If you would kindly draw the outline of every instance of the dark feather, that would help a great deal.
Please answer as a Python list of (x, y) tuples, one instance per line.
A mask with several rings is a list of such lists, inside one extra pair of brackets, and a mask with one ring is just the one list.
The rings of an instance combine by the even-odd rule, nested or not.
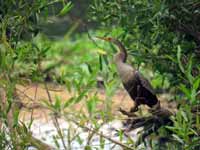
[[(143, 77), (138, 71), (135, 71), (133, 76), (132, 79), (125, 83), (123, 83), (124, 86), (127, 91), (133, 100), (134, 100), (138, 97), (142, 97), (146, 99), (140, 101), (140, 104), (145, 104), (149, 106), (150, 107), (155, 106), (153, 105), (157, 104), (158, 100), (154, 91), (151, 85), (148, 80)], [(140, 90), (138, 92), (137, 87), (140, 86)]]
[(155, 95), (155, 92), (153, 88), (147, 79), (142, 76), (139, 71), (135, 71), (135, 77), (138, 78), (139, 82), (141, 83), (143, 87), (154, 95)]

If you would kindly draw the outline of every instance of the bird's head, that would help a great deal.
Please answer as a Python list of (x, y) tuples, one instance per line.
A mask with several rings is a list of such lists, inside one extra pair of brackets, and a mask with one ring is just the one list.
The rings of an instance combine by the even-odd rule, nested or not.
[(115, 62), (122, 60), (124, 62), (125, 62), (127, 57), (127, 53), (125, 48), (122, 43), (118, 40), (114, 38), (108, 37), (96, 37), (96, 38), (106, 41), (111, 42), (118, 46), (120, 51), (116, 54), (114, 58)]
[(97, 36), (96, 38), (106, 41), (115, 43), (116, 39), (109, 37), (99, 37)]

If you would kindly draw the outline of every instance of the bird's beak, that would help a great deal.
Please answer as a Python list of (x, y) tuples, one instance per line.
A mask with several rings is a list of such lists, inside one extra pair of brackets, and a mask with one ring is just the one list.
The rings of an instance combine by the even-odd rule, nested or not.
[(109, 41), (109, 39), (105, 37), (101, 37), (97, 36), (96, 38), (107, 41)]

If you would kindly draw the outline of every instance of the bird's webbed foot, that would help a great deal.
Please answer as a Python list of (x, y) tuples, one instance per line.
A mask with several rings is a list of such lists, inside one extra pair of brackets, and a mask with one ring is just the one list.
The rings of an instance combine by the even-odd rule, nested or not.
[(160, 101), (159, 101), (148, 110), (151, 114), (155, 115), (156, 114), (160, 114), (158, 113), (162, 110), (161, 109)]
[(137, 116), (133, 113), (135, 112), (129, 111), (131, 112), (126, 111), (120, 107), (119, 110), (122, 114), (127, 116), (130, 117), (134, 117)]
[(135, 117), (136, 116), (135, 113), (136, 112), (138, 111), (139, 102), (138, 104), (136, 100), (135, 102), (135, 105), (131, 108), (129, 112), (124, 110), (120, 107), (119, 110), (122, 114), (127, 116), (130, 117)]

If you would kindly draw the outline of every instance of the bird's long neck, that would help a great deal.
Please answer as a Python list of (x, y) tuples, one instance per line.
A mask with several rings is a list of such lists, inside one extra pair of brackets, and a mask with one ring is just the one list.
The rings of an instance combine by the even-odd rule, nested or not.
[(133, 67), (128, 64), (124, 63), (126, 62), (120, 61), (116, 61), (115, 64), (116, 62), (117, 71), (123, 83), (125, 83), (131, 79), (134, 71)]
[(120, 59), (118, 61), (126, 62), (127, 58), (127, 52), (125, 48), (121, 42), (117, 40), (113, 41), (114, 44), (116, 44), (120, 51), (117, 55), (118, 55), (118, 59)]
[(122, 43), (117, 40), (114, 41), (114, 42), (118, 47), (120, 51), (121, 52), (118, 52), (115, 56), (114, 60), (116, 64), (118, 73), (121, 78), (123, 83), (125, 83), (131, 79), (132, 78), (132, 74), (134, 70), (130, 65), (125, 63), (127, 59), (127, 53), (125, 48), (122, 44)]

